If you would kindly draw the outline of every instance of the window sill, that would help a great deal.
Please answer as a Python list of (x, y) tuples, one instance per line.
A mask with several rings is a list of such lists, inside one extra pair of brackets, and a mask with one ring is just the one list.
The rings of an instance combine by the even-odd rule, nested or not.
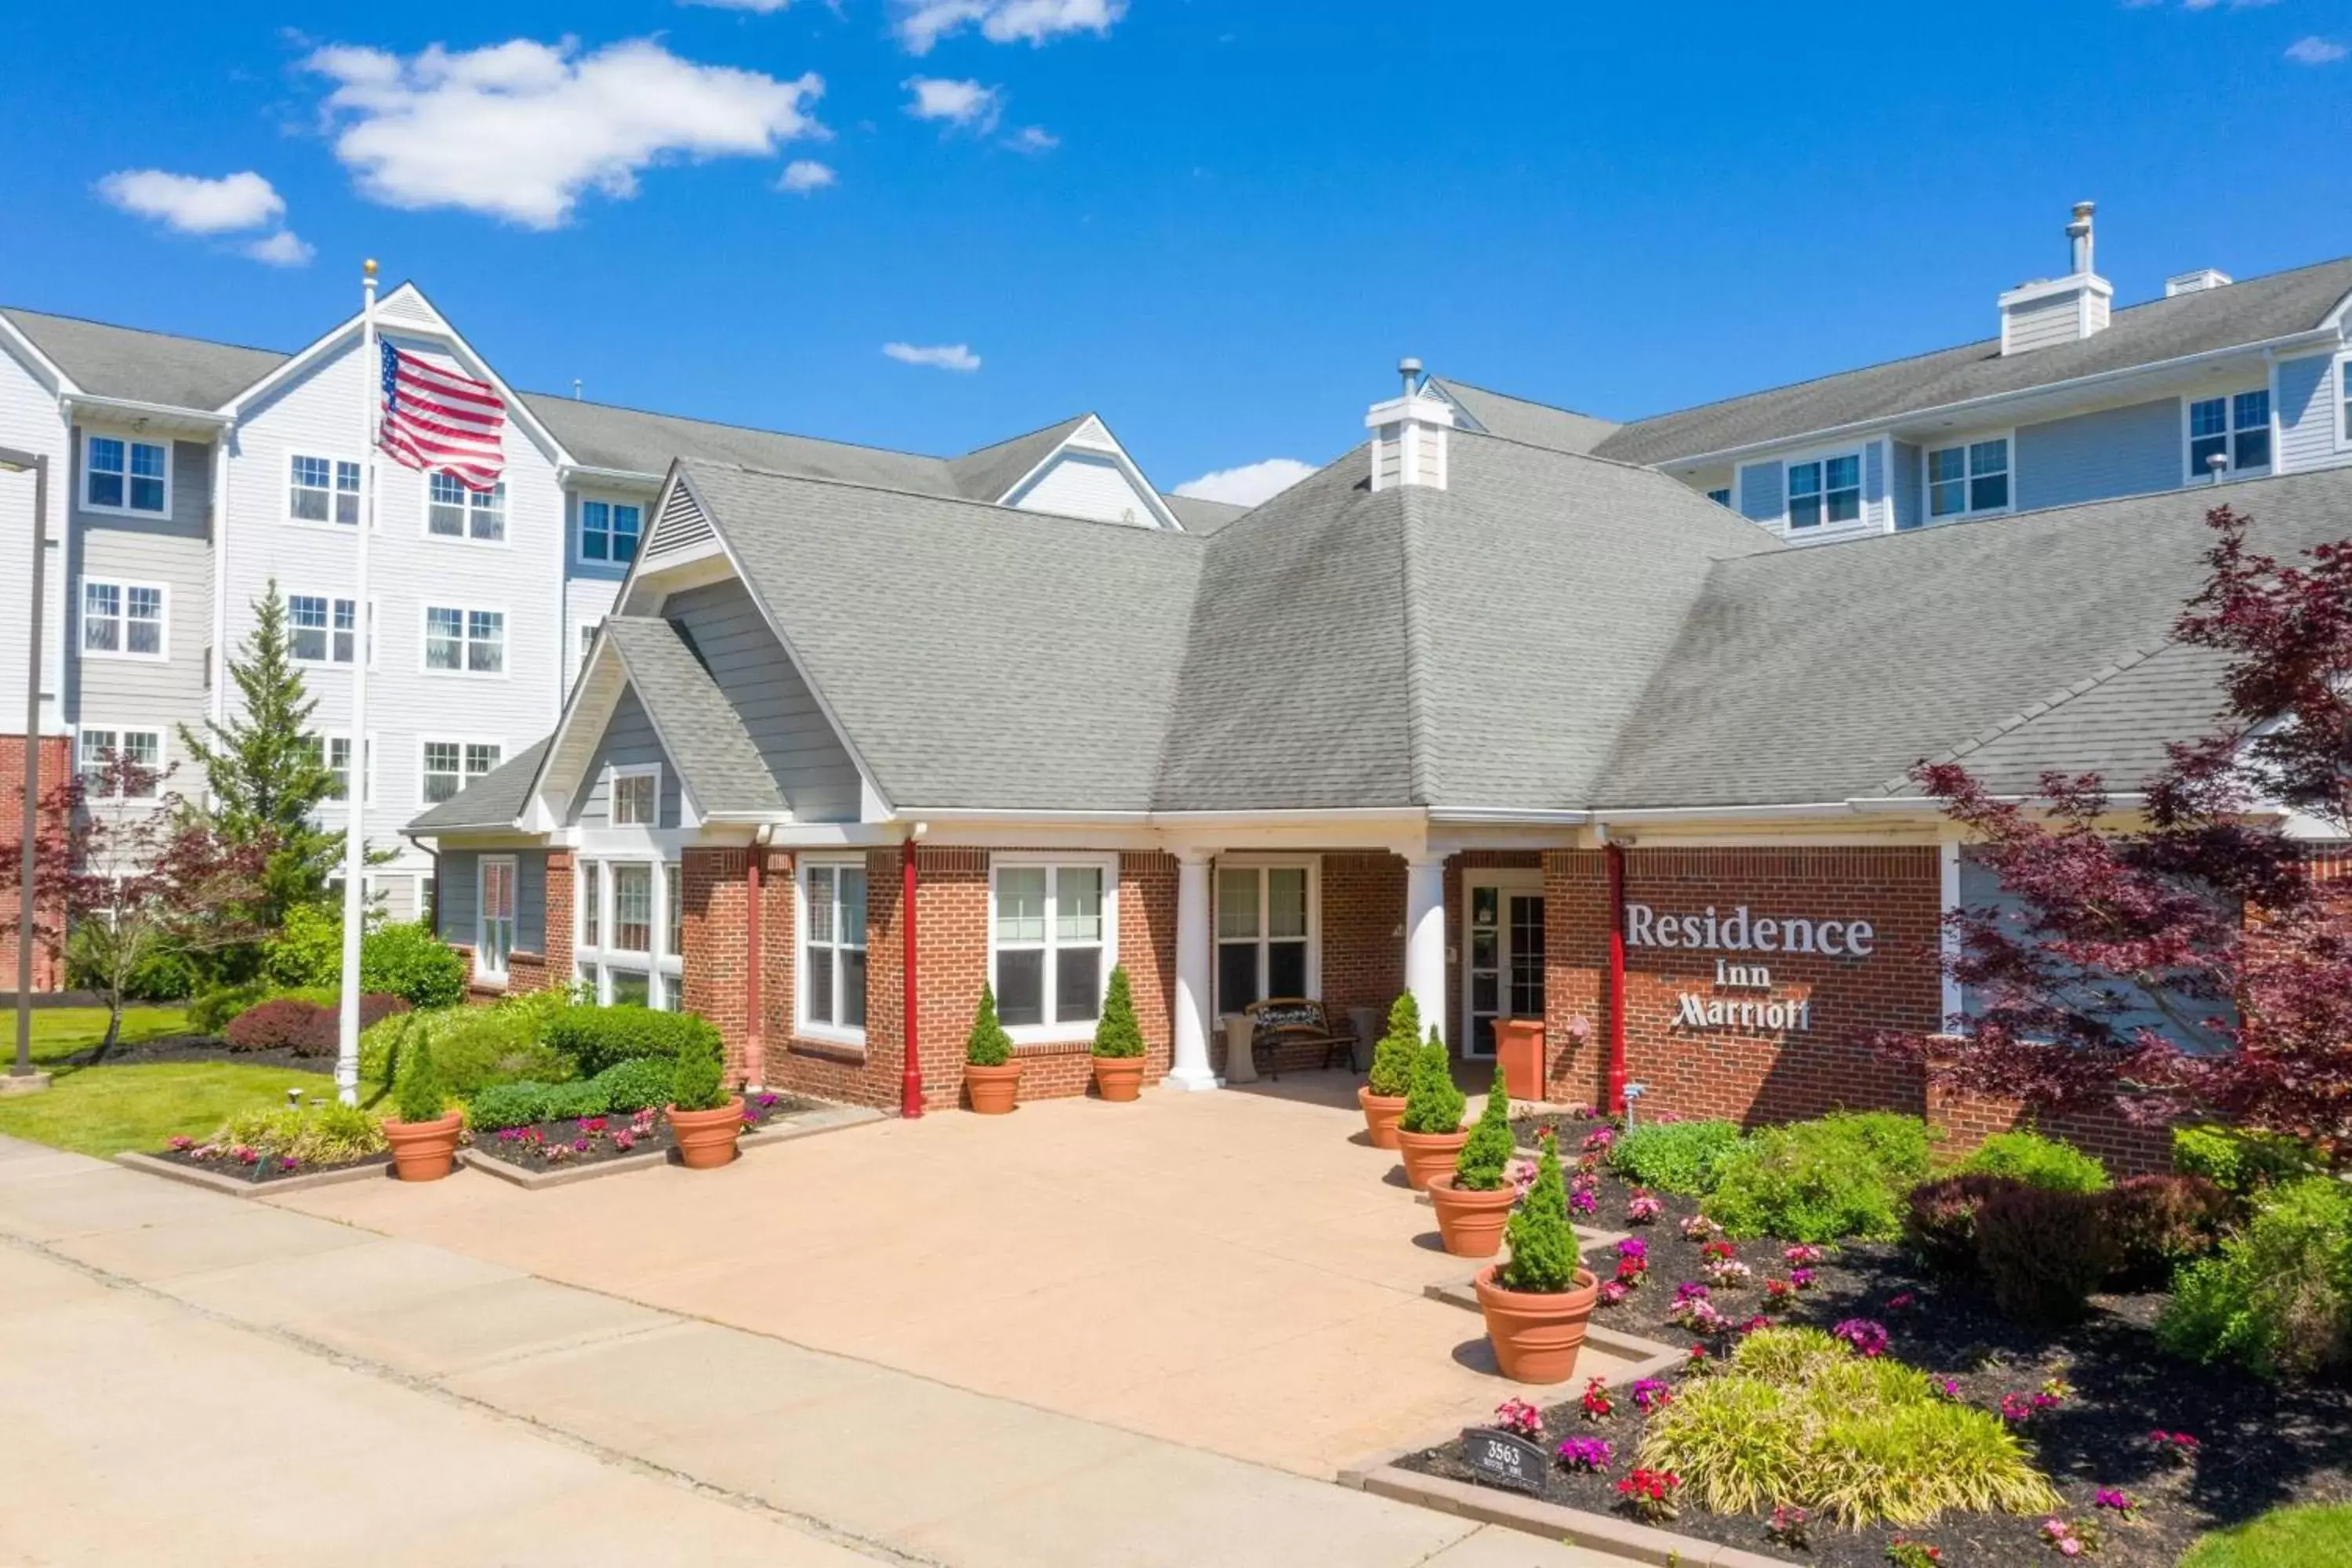
[(1025, 1040), (1016, 1037), (1013, 1044), (1013, 1052), (1016, 1057), (1026, 1058), (1092, 1053), (1092, 1037)]
[(825, 1039), (795, 1034), (784, 1042), (784, 1048), (791, 1054), (854, 1065), (863, 1065), (869, 1055), (864, 1044)]

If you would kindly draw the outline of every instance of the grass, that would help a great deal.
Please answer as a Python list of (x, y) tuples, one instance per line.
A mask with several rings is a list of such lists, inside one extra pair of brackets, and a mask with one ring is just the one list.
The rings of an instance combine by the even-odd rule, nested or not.
[(2179, 1568), (2305, 1568), (2322, 1563), (2352, 1562), (2352, 1505), (2305, 1505), (2277, 1510), (2240, 1526), (2209, 1534), (2199, 1541), (2183, 1559)]
[[(59, 1007), (32, 1010), (31, 1055), (37, 1066), (58, 1062), (97, 1044), (104, 1036), (109, 1014), (105, 1008)], [(125, 1008), (121, 1037), (123, 1044), (187, 1033), (185, 1009), (175, 1006), (133, 1006)], [(15, 1023), (12, 1016), (0, 1020), (0, 1059), (14, 1062)]]

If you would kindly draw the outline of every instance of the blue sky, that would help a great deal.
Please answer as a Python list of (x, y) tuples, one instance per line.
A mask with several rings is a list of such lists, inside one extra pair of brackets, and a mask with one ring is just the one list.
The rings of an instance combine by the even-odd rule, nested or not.
[[(361, 257), (420, 284), (515, 384), (697, 416), (928, 451), (958, 452), (1090, 407), (1102, 413), (1161, 486), (1272, 458), (1322, 461), (1350, 446), (1403, 353), (1459, 379), (1622, 418), (1989, 335), (2001, 288), (2062, 269), (2067, 204), (2098, 200), (2099, 263), (2126, 302), (2158, 293), (2164, 275), (2210, 264), (2242, 277), (2352, 252), (2341, 145), (2352, 74), (2352, 0), (1611, 6), (1390, 0), (797, 0), (768, 10), (635, 0), (338, 6), (215, 5), (130, 5), (99, 26), (66, 6), (22, 7), (0, 132), (0, 301), (266, 346), (296, 347), (354, 305)], [(889, 344), (968, 351), (973, 370), (889, 358)]]

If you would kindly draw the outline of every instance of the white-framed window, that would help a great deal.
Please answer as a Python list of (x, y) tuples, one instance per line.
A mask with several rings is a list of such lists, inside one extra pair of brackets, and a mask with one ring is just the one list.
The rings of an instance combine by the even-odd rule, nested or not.
[[(79, 731), (77, 764), (88, 799), (154, 799), (163, 763), (163, 732), (160, 729), (85, 726)], [(142, 786), (118, 792), (111, 787), (105, 772), (109, 761), (118, 757), (155, 775)]]
[[(683, 896), (682, 868), (680, 861), (670, 861), (664, 864), (663, 878), (667, 896), (664, 901), (667, 916), (663, 952), (673, 958), (682, 957), (682, 927)], [(753, 853), (760, 853), (755, 847)]]
[(1216, 1010), (1219, 1015), (1237, 1014), (1252, 1003), (1272, 997), (1311, 997), (1319, 994), (1319, 964), (1316, 962), (1317, 879), (1315, 864), (1303, 858), (1257, 862), (1220, 860), (1215, 876)]
[(579, 864), (579, 906), (580, 946), (593, 950), (602, 946), (601, 914), (602, 909), (601, 862), (583, 861)]
[[(332, 781), (326, 801), (346, 805), (349, 799), (352, 742), (348, 733), (304, 736), (304, 742), (313, 759), (326, 768)], [(373, 738), (365, 749), (363, 785), (365, 805), (375, 803)]]
[(1926, 455), (1928, 517), (1939, 520), (2008, 510), (2011, 503), (2010, 443), (2006, 436), (1930, 450)]
[(2226, 472), (2269, 468), (2271, 462), (2271, 405), (2268, 389), (2260, 389), (2193, 401), (2187, 406), (2188, 468), (2190, 480), (2211, 478), (2213, 458), (2226, 458)]
[(427, 672), (503, 675), (506, 616), (502, 610), (429, 605), (425, 607), (425, 668)]
[(1787, 468), (1787, 513), (1789, 529), (1793, 531), (1825, 526), (1835, 527), (1857, 522), (1861, 520), (1863, 457), (1858, 451), (1823, 456), (1790, 463)]
[(161, 660), (168, 657), (167, 616), (167, 588), (162, 584), (85, 578), (82, 586), (82, 650), (85, 656)]
[(1715, 488), (1706, 491), (1706, 499), (1727, 509), (1732, 505), (1732, 490), (1728, 488)]
[(85, 510), (147, 515), (168, 515), (170, 509), (170, 444), (92, 434), (85, 437), (82, 502)]
[(1116, 856), (1042, 859), (1003, 858), (992, 863), (989, 967), (1002, 1023), (1017, 1038), (1040, 1039), (1087, 1032), (1098, 1017), (1115, 953)]
[(291, 521), (356, 526), (361, 497), (361, 465), (356, 462), (324, 457), (296, 453), (289, 456), (288, 520)]
[(678, 863), (626, 855), (579, 859), (575, 865), (577, 940), (574, 950), (575, 973), (599, 1000), (608, 1004), (633, 1002), (674, 1011), (683, 1004), (683, 967), (676, 935), (682, 883)]
[(488, 542), (503, 542), (506, 537), (505, 487), (502, 479), (488, 490), (471, 490), (456, 475), (436, 470), (427, 476), (426, 532), (431, 536)]
[(475, 969), (485, 977), (502, 979), (507, 972), (508, 959), (515, 945), (518, 867), (513, 856), (485, 856), (478, 861), (479, 894)]
[[(286, 597), (289, 658), (305, 664), (350, 666), (354, 660), (358, 639), (357, 600), (327, 594), (290, 593)], [(369, 617), (369, 663), (373, 668), (373, 614)]]
[(635, 503), (583, 499), (579, 503), (579, 552), (582, 561), (626, 564), (635, 559), (642, 531), (642, 509)]
[(803, 858), (799, 871), (801, 919), (798, 1026), (811, 1036), (862, 1041), (866, 1022), (867, 956), (866, 875), (865, 861), (813, 861)]
[(612, 931), (610, 946), (617, 952), (648, 955), (652, 954), (655, 910), (654, 867), (645, 862), (614, 862), (609, 868), (612, 889)]
[(428, 739), (421, 742), (420, 801), (429, 806), (452, 799), (466, 787), (500, 765), (503, 747), (499, 742)]
[(659, 763), (616, 766), (612, 769), (609, 790), (609, 817), (612, 826), (658, 826), (661, 769)]
[(2337, 360), (2335, 368), (2337, 379), (2336, 389), (2340, 411), (2339, 445), (2352, 445), (2352, 359)]

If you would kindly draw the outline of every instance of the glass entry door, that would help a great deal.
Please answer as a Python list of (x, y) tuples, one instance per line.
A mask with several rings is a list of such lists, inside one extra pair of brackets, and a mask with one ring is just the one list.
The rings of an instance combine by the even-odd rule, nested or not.
[(1464, 998), (1465, 1057), (1489, 1058), (1495, 1052), (1494, 1024), (1498, 1017), (1540, 1017), (1544, 1016), (1545, 915), (1539, 871), (1490, 873), (1465, 882), (1467, 941), (1464, 950), (1465, 972)]

